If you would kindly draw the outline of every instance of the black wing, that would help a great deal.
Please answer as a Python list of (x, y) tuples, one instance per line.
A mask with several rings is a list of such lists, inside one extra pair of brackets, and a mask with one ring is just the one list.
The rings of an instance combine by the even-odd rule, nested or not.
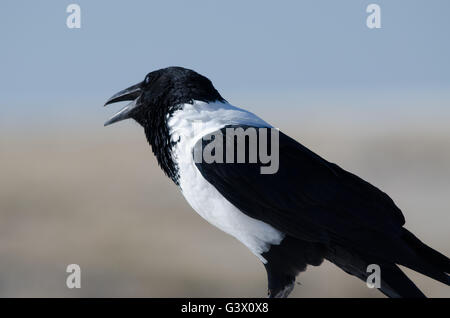
[[(383, 273), (381, 291), (391, 297), (424, 297), (421, 292), (395, 264), (401, 264), (450, 286), (450, 260), (446, 257), (423, 243), (403, 227), (405, 220), (400, 210), (384, 192), (358, 177), (325, 160), (283, 133), (279, 132), (279, 170), (273, 174), (261, 174), (261, 163), (226, 163), (227, 155), (227, 142), (237, 143), (226, 132), (226, 128), (235, 128), (239, 126), (227, 126), (220, 130), (221, 135), (228, 141), (223, 143), (223, 163), (195, 163), (198, 169), (205, 179), (209, 182), (229, 201), (247, 215), (265, 222), (285, 233), (286, 237), (279, 246), (274, 246), (262, 256), (271, 258), (265, 265), (268, 273), (270, 293), (285, 295), (286, 286), (291, 286), (297, 273), (304, 270), (307, 264), (319, 265), (324, 256), (345, 271), (366, 281), (368, 274), (366, 269), (369, 264), (379, 264)], [(209, 142), (204, 140), (197, 142), (196, 147), (203, 146)], [(248, 146), (246, 150), (246, 162), (249, 162)], [(256, 128), (258, 141), (261, 136), (260, 130)], [(247, 126), (240, 126), (244, 129), (252, 128)]]
[[(377, 188), (358, 177), (325, 160), (280, 131), (279, 136), (279, 170), (274, 174), (261, 174), (261, 163), (196, 163), (197, 168), (205, 179), (209, 182), (229, 201), (247, 215), (265, 222), (290, 236), (307, 241), (328, 244), (334, 243), (377, 255), (382, 250), (401, 236), (404, 218), (400, 210), (388, 196)], [(222, 136), (228, 139), (225, 128), (237, 128), (238, 126), (228, 126), (221, 129)], [(197, 143), (195, 147), (204, 146), (209, 142), (204, 140)], [(226, 150), (224, 145), (223, 161), (226, 161)], [(260, 136), (259, 131), (256, 127), (258, 139)], [(240, 126), (246, 130), (249, 126)], [(385, 250), (389, 259), (389, 251)]]

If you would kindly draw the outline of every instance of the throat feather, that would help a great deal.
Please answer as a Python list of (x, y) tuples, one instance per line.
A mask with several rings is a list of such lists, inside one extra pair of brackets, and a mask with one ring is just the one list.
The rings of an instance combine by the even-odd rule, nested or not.
[(171, 139), (167, 122), (171, 115), (157, 114), (153, 113), (148, 118), (152, 118), (151, 122), (144, 124), (145, 134), (159, 165), (166, 175), (177, 185), (179, 185), (179, 179), (178, 166), (173, 158), (173, 149), (177, 142), (172, 140)]

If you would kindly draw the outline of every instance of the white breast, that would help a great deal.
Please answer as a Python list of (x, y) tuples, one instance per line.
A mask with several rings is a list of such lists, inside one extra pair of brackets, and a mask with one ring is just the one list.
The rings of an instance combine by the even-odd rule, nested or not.
[(168, 122), (171, 139), (178, 142), (174, 148), (173, 154), (179, 169), (179, 182), (182, 193), (194, 210), (210, 223), (227, 233), (235, 237), (245, 245), (266, 264), (266, 260), (260, 255), (269, 250), (270, 245), (279, 245), (285, 235), (268, 224), (250, 217), (243, 213), (228, 201), (207, 181), (203, 177), (195, 165), (192, 155), (192, 151), (194, 144), (204, 136), (228, 125), (235, 125), (244, 124), (259, 127), (272, 127), (254, 114), (225, 103), (206, 103), (197, 101), (192, 104), (184, 104), (182, 108), (174, 113)]

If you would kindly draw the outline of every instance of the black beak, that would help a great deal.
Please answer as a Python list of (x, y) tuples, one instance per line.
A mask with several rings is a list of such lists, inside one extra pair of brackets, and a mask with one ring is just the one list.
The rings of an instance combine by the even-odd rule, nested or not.
[(114, 103), (122, 101), (127, 101), (131, 100), (132, 101), (123, 108), (109, 119), (103, 126), (107, 126), (116, 122), (126, 119), (130, 118), (131, 112), (140, 105), (138, 100), (140, 96), (142, 91), (141, 87), (143, 83), (139, 83), (126, 89), (121, 91), (114, 95), (106, 102), (104, 106)]

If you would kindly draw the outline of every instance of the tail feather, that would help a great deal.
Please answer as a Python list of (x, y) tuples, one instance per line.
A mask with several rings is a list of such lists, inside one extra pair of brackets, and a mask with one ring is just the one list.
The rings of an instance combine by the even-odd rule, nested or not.
[(411, 269), (421, 273), (445, 284), (450, 286), (450, 276), (448, 275), (450, 272), (450, 259), (421, 242), (416, 236), (404, 228), (402, 238), (409, 248), (410, 252), (399, 260), (399, 264), (403, 265)]
[(394, 264), (389, 264), (387, 265), (382, 265), (380, 269), (381, 269), (381, 278), (380, 291), (390, 298), (424, 298), (426, 297), (410, 279)]
[(368, 265), (372, 264), (376, 264), (380, 266), (380, 278), (381, 280), (380, 289), (386, 296), (394, 298), (421, 298), (426, 297), (397, 265), (402, 265), (432, 278), (447, 285), (450, 285), (450, 259), (420, 241), (417, 237), (403, 227), (401, 237), (392, 244), (391, 249), (396, 253), (391, 253), (392, 259), (380, 256), (367, 254), (362, 251), (357, 251), (338, 245), (332, 245), (327, 251), (325, 258), (332, 262), (346, 272), (359, 278), (365, 282), (369, 275), (366, 271)]
[(407, 230), (403, 229), (404, 231), (403, 238), (412, 249), (418, 254), (429, 261), (433, 265), (440, 270), (445, 273), (450, 274), (450, 260), (449, 258), (426, 245), (422, 242), (413, 234)]
[(376, 264), (380, 266), (380, 286), (379, 290), (387, 296), (393, 298), (424, 298), (425, 296), (418, 288), (401, 270), (395, 263), (383, 261), (379, 258), (373, 258), (375, 257), (353, 252), (340, 246), (336, 245), (328, 251), (326, 258), (333, 263), (349, 274), (357, 277), (366, 283), (371, 273), (367, 272), (368, 265), (372, 264)]

